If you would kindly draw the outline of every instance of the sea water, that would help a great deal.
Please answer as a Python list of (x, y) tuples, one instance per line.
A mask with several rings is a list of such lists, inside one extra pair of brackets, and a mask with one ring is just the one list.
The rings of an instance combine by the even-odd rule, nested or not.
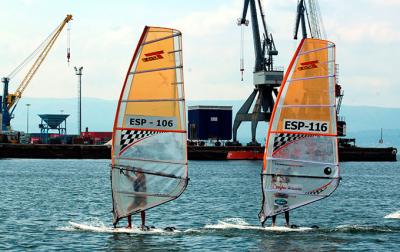
[[(109, 160), (52, 160), (2, 159), (0, 163), (0, 250), (24, 251), (29, 250), (41, 251), (60, 250), (86, 251), (99, 250), (153, 250), (250, 251), (281, 251), (352, 250), (397, 251), (400, 247), (400, 162), (371, 163), (357, 162), (342, 163), (341, 170), (342, 180), (338, 189), (328, 198), (290, 212), (290, 222), (302, 227), (319, 226), (319, 229), (292, 232), (267, 230), (260, 227), (257, 216), (261, 205), (261, 182), (260, 177), (261, 161), (189, 161), (190, 182), (187, 189), (179, 199), (146, 211), (147, 224), (161, 228), (174, 225), (179, 232), (149, 232), (117, 233), (109, 232), (112, 217), (109, 164)], [(100, 228), (98, 232), (87, 232), (73, 229), (69, 221)], [(134, 216), (133, 221), (137, 226), (140, 222), (140, 216)], [(283, 225), (283, 216), (278, 216), (277, 223)], [(120, 226), (126, 225), (126, 221), (122, 220)]]

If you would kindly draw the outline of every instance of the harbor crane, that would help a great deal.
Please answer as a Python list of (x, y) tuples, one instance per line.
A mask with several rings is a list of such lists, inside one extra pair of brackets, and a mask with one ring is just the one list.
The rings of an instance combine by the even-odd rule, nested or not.
[[(2, 131), (11, 131), (11, 126), (10, 122), (13, 117), (13, 113), (17, 105), (19, 100), (22, 96), (22, 94), (45, 59), (49, 52), (53, 46), (59, 35), (67, 23), (72, 20), (72, 15), (67, 15), (58, 27), (43, 41), (35, 51), (31, 54), (16, 68), (6, 77), (2, 78), (2, 81), (4, 85), (3, 90), (3, 95), (1, 105), (1, 110), (2, 120), (1, 127)], [(9, 93), (9, 83), (12, 78), (36, 55), (38, 55), (35, 61), (31, 67), (14, 93)], [(67, 52), (67, 58), (69, 63), (70, 55), (70, 50), (68, 45)], [(68, 39), (69, 42), (69, 36)]]
[[(255, 63), (253, 77), (254, 90), (247, 99), (236, 114), (233, 126), (233, 141), (232, 145), (240, 145), (237, 140), (237, 132), (239, 127), (243, 121), (251, 121), (251, 127), (252, 139), (248, 146), (257, 146), (261, 145), (256, 140), (256, 130), (259, 121), (269, 121), (274, 105), (274, 96), (276, 97), (280, 85), (283, 78), (283, 70), (274, 69), (274, 57), (278, 55), (278, 50), (276, 49), (272, 34), (268, 33), (264, 12), (262, 7), (261, 0), (244, 0), (244, 6), (242, 16), (238, 20), (238, 25), (242, 27), (247, 26), (249, 22), (246, 17), (249, 8), (250, 9), (251, 21), (253, 37), (255, 57)], [(262, 39), (260, 36), (257, 8), (259, 12), (263, 30)], [(243, 59), (241, 59), (241, 67), (242, 75), (244, 70)], [(255, 99), (255, 104), (251, 113), (249, 111)]]

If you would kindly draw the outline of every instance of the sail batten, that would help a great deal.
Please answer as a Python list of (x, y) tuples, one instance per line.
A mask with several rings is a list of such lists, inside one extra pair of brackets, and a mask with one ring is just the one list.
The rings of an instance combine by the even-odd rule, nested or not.
[(331, 195), (338, 185), (340, 180), (337, 139), (337, 129), (335, 87), (336, 80), (335, 55), (335, 45), (331, 42), (324, 40), (306, 38), (302, 40), (296, 51), (284, 78), (272, 113), (266, 143), (266, 148), (261, 176), (263, 197), (261, 210), (259, 216), (261, 223), (265, 222), (267, 218), (303, 206)]
[(125, 160), (136, 161), (142, 161), (149, 162), (164, 163), (177, 164), (182, 165), (186, 165), (189, 163), (185, 162), (174, 162), (170, 161), (154, 160), (147, 159), (135, 158), (119, 157), (114, 158), (117, 159)]
[(334, 104), (323, 105), (319, 104), (298, 104), (296, 105), (281, 105), (278, 107), (284, 107), (282, 108), (289, 107), (336, 107), (336, 105)]
[(324, 165), (338, 165), (338, 163), (319, 162), (315, 161), (308, 160), (296, 159), (279, 158), (267, 157), (266, 160), (270, 160), (283, 161), (287, 161), (303, 163), (319, 164)]
[(148, 196), (158, 197), (169, 198), (175, 198), (177, 197), (165, 194), (159, 194), (143, 193), (136, 192), (124, 191), (118, 191), (118, 193), (124, 194), (128, 196), (134, 197), (141, 196), (141, 197)]
[(287, 83), (291, 83), (294, 82), (307, 80), (318, 79), (331, 78), (336, 76), (332, 75), (327, 75), (325, 76), (315, 76), (304, 78), (292, 79), (287, 81)]
[(127, 103), (128, 102), (170, 102), (185, 101), (185, 99), (181, 98), (179, 99), (150, 99), (134, 100), (122, 100), (121, 102)]
[[(301, 196), (305, 196), (313, 198), (319, 198), (317, 199), (329, 197), (331, 195), (329, 194), (320, 194), (316, 195), (312, 194), (303, 193), (289, 192), (291, 193), (287, 193), (291, 195)], [(282, 190), (266, 190), (266, 192), (273, 193), (282, 193)]]
[(170, 70), (175, 69), (180, 69), (184, 67), (181, 65), (179, 66), (171, 67), (159, 68), (146, 70), (133, 72), (130, 72), (131, 75), (137, 74), (148, 73), (160, 71)]
[(299, 55), (302, 55), (316, 52), (328, 49), (333, 48), (336, 46), (334, 45), (329, 45), (329, 46), (316, 49), (307, 51), (300, 52)]
[[(177, 198), (182, 194), (188, 184), (187, 155), (187, 134), (185, 110), (181, 33), (175, 29), (155, 27), (145, 27), (127, 73), (119, 101), (115, 119), (113, 135), (111, 176), (113, 207), (113, 224), (116, 225), (121, 218), (152, 208)], [(173, 83), (182, 83), (177, 86)]]
[[(146, 45), (151, 44), (156, 42), (160, 42), (160, 41), (173, 38), (179, 36), (181, 36), (181, 33), (179, 32), (176, 33), (170, 36), (168, 36), (161, 38), (147, 41), (142, 44), (142, 45)], [(176, 51), (178, 51), (177, 49)]]
[(154, 175), (165, 177), (180, 179), (188, 179), (188, 178), (180, 176), (177, 176), (173, 174), (169, 174), (161, 172), (154, 172), (142, 169), (143, 168), (137, 167), (133, 167), (131, 168), (127, 166), (123, 166), (119, 165), (121, 166), (113, 166), (113, 168), (119, 169), (121, 170), (135, 172), (139, 171), (140, 173)]
[[(301, 175), (285, 174), (271, 174), (263, 173), (260, 175), (267, 176), (277, 176), (294, 177), (303, 178), (320, 179), (340, 179), (340, 177), (332, 177), (316, 176)], [(270, 191), (268, 190), (267, 190), (265, 191)]]

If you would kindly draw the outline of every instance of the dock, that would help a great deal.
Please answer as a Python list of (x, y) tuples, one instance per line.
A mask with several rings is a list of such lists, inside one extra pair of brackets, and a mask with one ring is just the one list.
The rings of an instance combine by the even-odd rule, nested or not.
[[(22, 158), (45, 159), (111, 159), (111, 146), (105, 145), (62, 144), (8, 144), (2, 143), (0, 146), (0, 158)], [(192, 146), (188, 145), (188, 156), (189, 160), (241, 160), (246, 159), (261, 160), (264, 152), (264, 147), (232, 146)], [(343, 147), (339, 147), (339, 158), (340, 162), (359, 161), (368, 162), (397, 161), (397, 149), (393, 147), (383, 148), (360, 147), (352, 146), (347, 146)], [(246, 156), (241, 155), (241, 153), (246, 153)], [(238, 154), (232, 156), (230, 153)]]

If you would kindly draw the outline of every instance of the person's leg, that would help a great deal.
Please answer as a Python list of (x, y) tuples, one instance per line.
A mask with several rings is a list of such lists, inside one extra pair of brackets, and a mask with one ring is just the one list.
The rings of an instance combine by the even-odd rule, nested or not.
[(275, 227), (276, 219), (276, 215), (272, 216), (272, 227)]
[(142, 225), (142, 229), (146, 228), (145, 227), (145, 211), (141, 211), (141, 217)]
[(286, 211), (285, 214), (286, 226), (289, 227), (290, 227), (289, 222), (289, 211)]
[(131, 228), (132, 227), (131, 222), (131, 216), (130, 214), (127, 218), (128, 224), (127, 228)]

